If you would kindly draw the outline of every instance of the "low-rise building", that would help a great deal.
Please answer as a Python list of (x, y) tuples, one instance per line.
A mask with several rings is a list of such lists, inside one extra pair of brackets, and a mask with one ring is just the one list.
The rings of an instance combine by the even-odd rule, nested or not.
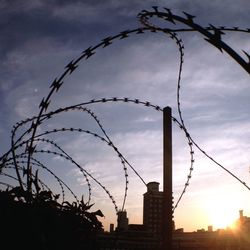
[[(113, 249), (120, 250), (162, 250), (162, 220), (163, 198), (163, 192), (159, 191), (159, 182), (151, 182), (147, 184), (147, 191), (144, 195), (143, 206), (143, 224), (128, 224), (127, 211), (119, 211), (117, 215), (117, 227), (115, 231), (113, 230), (114, 226), (111, 226), (110, 233), (99, 233), (99, 250), (109, 250)], [(213, 227), (209, 225), (207, 231), (204, 229), (200, 229), (195, 232), (184, 232), (184, 228), (176, 229), (176, 231), (173, 222), (172, 243), (172, 250), (250, 250), (250, 218), (243, 215), (243, 210), (240, 210), (240, 216), (236, 223), (238, 230), (225, 229), (221, 230), (213, 231)]]

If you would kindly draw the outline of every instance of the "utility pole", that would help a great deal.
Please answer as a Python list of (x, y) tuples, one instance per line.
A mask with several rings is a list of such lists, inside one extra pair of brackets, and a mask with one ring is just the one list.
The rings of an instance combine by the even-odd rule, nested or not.
[(166, 106), (163, 110), (163, 199), (162, 230), (162, 250), (172, 250), (172, 229), (173, 231), (172, 224), (172, 127), (171, 108)]

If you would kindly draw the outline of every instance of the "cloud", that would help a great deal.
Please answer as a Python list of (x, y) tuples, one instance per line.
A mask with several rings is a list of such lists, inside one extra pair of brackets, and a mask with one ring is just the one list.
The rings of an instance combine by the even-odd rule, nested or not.
[[(52, 81), (64, 72), (64, 67), (73, 59), (78, 57), (84, 49), (97, 44), (105, 37), (116, 34), (123, 30), (140, 26), (136, 19), (137, 12), (157, 4), (172, 8), (173, 13), (183, 15), (182, 10), (197, 16), (196, 21), (207, 26), (210, 22), (216, 26), (240, 25), (247, 26), (248, 14), (245, 1), (239, 3), (214, 1), (205, 3), (198, 1), (187, 2), (170, 0), (167, 4), (163, 1), (150, 1), (146, 3), (139, 1), (111, 1), (19, 1), (2, 1), (0, 5), (2, 14), (0, 22), (2, 28), (1, 45), (2, 51), (0, 94), (1, 112), (1, 140), (3, 145), (9, 145), (9, 134), (5, 131), (17, 120), (36, 115), (39, 110), (39, 104), (43, 97), (48, 95)], [(192, 137), (209, 154), (244, 179), (249, 163), (249, 94), (249, 76), (226, 53), (222, 53), (206, 42), (200, 34), (187, 32), (178, 35), (183, 39), (185, 46), (185, 54), (181, 86), (181, 102), (182, 112), (188, 131)], [(150, 101), (156, 105), (172, 107), (173, 116), (178, 117), (176, 100), (177, 76), (179, 64), (178, 50), (173, 41), (163, 35), (149, 32), (143, 35), (132, 35), (126, 39), (119, 39), (104, 49), (98, 49), (93, 57), (82, 61), (74, 73), (64, 78), (62, 89), (53, 95), (49, 110), (103, 97), (127, 97)], [(86, 106), (95, 113), (110, 137), (128, 160), (146, 181), (159, 181), (162, 185), (162, 113), (131, 103), (101, 103)], [(90, 135), (66, 132), (49, 135), (78, 162), (113, 192), (120, 207), (124, 192), (124, 175), (120, 160), (112, 148)], [(209, 200), (215, 194), (216, 187), (224, 192), (222, 187), (224, 183), (230, 183), (234, 181), (195, 148), (195, 167), (191, 182), (177, 216), (187, 223), (182, 215), (183, 211), (194, 211), (201, 215), (197, 208), (205, 199)], [(174, 176), (174, 192), (175, 198), (180, 193), (186, 180), (190, 163), (190, 152), (183, 132), (173, 126)], [(89, 115), (75, 111), (70, 113), (57, 115), (42, 125), (41, 130), (65, 127), (81, 128), (102, 134), (100, 129)], [(86, 181), (75, 167), (65, 160), (61, 160), (53, 156), (50, 162), (43, 158), (79, 195), (86, 190)], [(145, 186), (128, 167), (130, 185), (126, 207), (132, 223), (140, 220), (142, 201), (142, 195), (145, 191)], [(96, 206), (102, 207), (110, 221), (115, 221), (114, 208), (108, 197), (92, 180), (93, 186), (93, 195)], [(249, 51), (248, 36), (234, 33), (221, 37), (246, 59), (241, 50)], [(244, 194), (239, 199), (239, 204), (243, 205)], [(165, 27), (174, 27), (167, 23)], [(236, 184), (238, 190), (241, 195), (241, 190)]]
[(54, 7), (52, 12), (54, 17), (62, 19), (63, 21), (67, 20), (80, 22), (85, 25), (87, 24), (91, 24), (93, 22), (97, 22), (101, 23), (101, 19), (103, 23), (104, 22), (110, 19), (101, 18), (103, 14), (102, 12), (105, 11), (105, 12), (112, 7), (107, 4), (108, 3), (103, 4), (101, 3), (93, 5), (94, 4), (87, 1), (85, 2), (79, 1), (76, 1), (72, 2), (67, 2), (67, 4), (59, 5), (59, 4), (55, 7)]

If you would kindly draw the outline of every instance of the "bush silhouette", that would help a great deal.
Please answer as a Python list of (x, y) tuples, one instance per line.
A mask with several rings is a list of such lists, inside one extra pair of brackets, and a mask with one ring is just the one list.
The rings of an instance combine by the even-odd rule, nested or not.
[(35, 195), (27, 192), (19, 187), (16, 187), (10, 190), (0, 191), (0, 216), (1, 230), (0, 228), (1, 245), (6, 247), (7, 250), (18, 249), (46, 250), (67, 249), (98, 249), (96, 238), (96, 233), (102, 229), (102, 224), (98, 221), (97, 216), (103, 216), (100, 210), (93, 212), (88, 211), (92, 206), (84, 203), (83, 198), (79, 203), (73, 202), (74, 203), (65, 202), (61, 204), (57, 202), (58, 196), (53, 195), (51, 191), (38, 191)]

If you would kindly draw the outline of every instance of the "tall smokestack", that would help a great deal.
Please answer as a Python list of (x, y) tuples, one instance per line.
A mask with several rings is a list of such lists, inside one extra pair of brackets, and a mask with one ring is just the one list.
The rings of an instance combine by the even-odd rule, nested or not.
[(163, 214), (162, 237), (163, 241), (162, 250), (172, 250), (172, 127), (171, 108), (166, 106), (163, 110), (163, 198)]

